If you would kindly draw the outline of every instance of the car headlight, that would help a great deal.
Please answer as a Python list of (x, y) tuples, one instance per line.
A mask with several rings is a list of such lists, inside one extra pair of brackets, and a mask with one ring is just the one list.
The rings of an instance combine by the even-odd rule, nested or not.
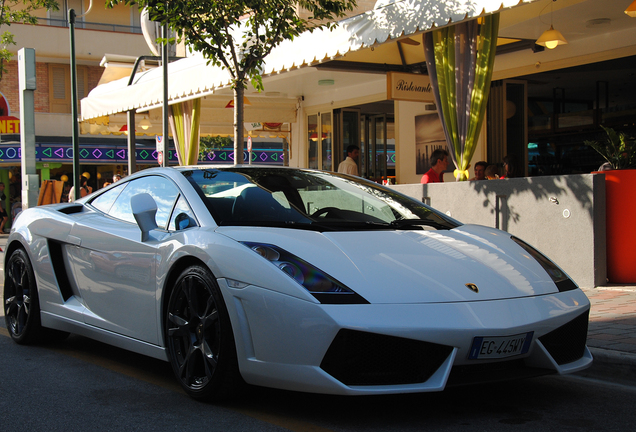
[(295, 281), (302, 286), (311, 294), (322, 303), (327, 304), (367, 304), (368, 301), (326, 273), (302, 259), (275, 245), (250, 242), (240, 242), (262, 257), (266, 259)]
[(531, 246), (520, 239), (511, 235), (511, 239), (520, 246), (541, 265), (555, 283), (560, 293), (561, 292), (577, 289), (578, 287), (559, 267), (543, 254)]

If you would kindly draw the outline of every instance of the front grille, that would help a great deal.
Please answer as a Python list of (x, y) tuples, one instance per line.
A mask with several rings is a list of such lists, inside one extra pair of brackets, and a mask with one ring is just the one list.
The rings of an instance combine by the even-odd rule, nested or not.
[(541, 337), (539, 339), (549, 353), (560, 366), (577, 360), (584, 356), (587, 336), (589, 315), (589, 309), (588, 311), (564, 325)]
[(321, 364), (322, 369), (346, 385), (392, 385), (421, 383), (426, 381), (438, 369), (454, 349), (448, 346), (398, 337), (377, 334), (347, 329), (341, 329), (334, 339)]

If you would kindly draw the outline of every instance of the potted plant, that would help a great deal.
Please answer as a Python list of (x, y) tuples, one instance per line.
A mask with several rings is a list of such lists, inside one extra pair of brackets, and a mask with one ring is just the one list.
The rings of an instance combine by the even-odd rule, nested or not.
[(636, 209), (636, 169), (629, 168), (636, 168), (636, 141), (623, 133), (619, 133), (612, 129), (602, 126), (607, 135), (606, 141), (601, 143), (594, 141), (585, 141), (585, 143), (593, 148), (605, 158), (612, 168), (608, 171), (604, 171), (606, 191), (606, 214), (607, 274), (610, 283), (636, 283), (636, 260), (633, 253), (633, 248), (636, 243), (636, 225), (633, 220)]
[(608, 136), (606, 142), (590, 141), (587, 140), (583, 142), (598, 152), (611, 166), (615, 170), (627, 169), (636, 167), (636, 143), (634, 139), (627, 137), (626, 133), (616, 132), (614, 129), (602, 126)]

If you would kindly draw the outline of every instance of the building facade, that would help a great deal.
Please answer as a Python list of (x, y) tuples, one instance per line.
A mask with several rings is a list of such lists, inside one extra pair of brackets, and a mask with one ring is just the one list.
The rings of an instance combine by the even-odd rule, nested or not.
[[(101, 64), (105, 55), (114, 51), (123, 56), (137, 56), (150, 53), (141, 31), (139, 10), (135, 7), (119, 5), (112, 9), (105, 8), (105, 4), (96, 3), (88, 12), (90, 2), (82, 0), (60, 0), (60, 11), (38, 11), (34, 14), (38, 19), (38, 25), (13, 24), (3, 29), (13, 33), (16, 45), (8, 48), (14, 51), (14, 58), (6, 64), (7, 71), (0, 81), (0, 89), (7, 112), (2, 115), (8, 118), (0, 123), (0, 181), (16, 182), (12, 177), (20, 175), (20, 140), (19, 129), (11, 118), (20, 119), (17, 51), (22, 48), (34, 48), (36, 58), (36, 87), (34, 97), (37, 168), (42, 180), (68, 178), (67, 184), (72, 184), (72, 153), (71, 144), (72, 128), (70, 74), (70, 36), (68, 20), (68, 9), (74, 9), (77, 15), (75, 31), (78, 95), (80, 100), (100, 83), (104, 70)], [(124, 133), (111, 135), (93, 136), (82, 136), (80, 142), (87, 145), (91, 157), (81, 157), (81, 169), (92, 177), (89, 181), (95, 189), (114, 173), (125, 171), (127, 156), (119, 159), (116, 154), (127, 147)], [(12, 200), (20, 199), (13, 195)]]

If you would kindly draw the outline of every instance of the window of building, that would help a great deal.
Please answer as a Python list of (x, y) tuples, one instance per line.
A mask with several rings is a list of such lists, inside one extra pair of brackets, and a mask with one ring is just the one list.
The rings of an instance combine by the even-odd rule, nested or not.
[[(84, 14), (84, 0), (61, 0), (58, 2), (59, 8), (57, 11), (51, 10), (48, 11), (49, 25), (58, 26), (68, 26), (68, 11), (73, 8), (77, 16)], [(84, 19), (80, 17), (76, 22), (75, 28), (82, 28), (84, 27), (83, 23)]]
[[(70, 77), (70, 66), (62, 64), (49, 64), (49, 112), (54, 113), (71, 113), (71, 100)], [(88, 68), (85, 66), (77, 66), (77, 71), (76, 75), (78, 91), (78, 102), (88, 95)]]

